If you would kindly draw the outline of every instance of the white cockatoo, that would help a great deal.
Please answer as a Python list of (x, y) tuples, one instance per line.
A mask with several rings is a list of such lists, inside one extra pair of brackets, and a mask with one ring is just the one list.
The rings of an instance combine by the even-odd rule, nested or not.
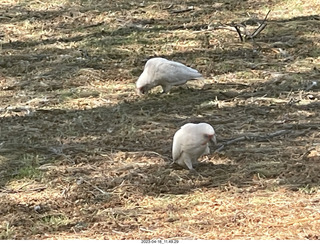
[(210, 124), (204, 123), (195, 124), (193, 123), (187, 123), (180, 128), (175, 134), (173, 138), (173, 142), (172, 151), (173, 162), (178, 164), (184, 167), (186, 166), (189, 170), (194, 170), (192, 167), (198, 163), (197, 161), (200, 156), (210, 153), (209, 142), (211, 141), (216, 145), (216, 137), (215, 132), (213, 128)]
[(164, 93), (168, 92), (172, 87), (172, 86), (181, 85), (185, 83), (190, 80), (199, 79), (203, 79), (202, 75), (196, 70), (186, 66), (181, 63), (168, 60), (164, 58), (155, 57), (157, 58), (152, 58), (147, 61), (143, 72), (138, 79), (136, 83), (137, 91), (139, 95), (148, 93), (148, 91), (157, 86), (162, 86), (163, 92)]

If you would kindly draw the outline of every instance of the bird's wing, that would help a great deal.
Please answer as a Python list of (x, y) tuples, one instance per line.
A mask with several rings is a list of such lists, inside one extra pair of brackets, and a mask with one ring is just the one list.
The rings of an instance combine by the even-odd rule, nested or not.
[(168, 82), (173, 84), (178, 83), (185, 82), (192, 79), (196, 79), (202, 77), (202, 75), (196, 70), (186, 66), (180, 63), (172, 61), (167, 61), (169, 60), (163, 61), (161, 60), (156, 67), (156, 68), (153, 72), (152, 71), (154, 80), (161, 83), (161, 81), (163, 81)]
[(178, 130), (174, 136), (172, 152), (173, 160), (174, 161), (178, 160), (183, 152), (187, 152), (191, 151), (195, 148), (196, 148), (199, 143), (199, 139), (196, 134), (195, 136), (192, 132), (194, 128), (194, 124), (185, 124), (185, 125), (181, 127), (179, 131)]
[(183, 139), (183, 135), (181, 130), (180, 130), (176, 132), (173, 139), (172, 153), (172, 157), (174, 162), (178, 160), (180, 157), (182, 153), (181, 144)]

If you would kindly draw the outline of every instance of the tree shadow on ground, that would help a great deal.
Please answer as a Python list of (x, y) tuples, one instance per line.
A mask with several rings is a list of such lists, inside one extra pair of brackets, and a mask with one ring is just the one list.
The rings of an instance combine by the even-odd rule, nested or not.
[[(286, 129), (290, 130), (289, 134), (274, 143), (252, 141), (248, 143), (243, 142), (237, 145), (238, 152), (231, 147), (222, 154), (236, 163), (245, 162), (242, 166), (244, 170), (256, 161), (280, 160), (279, 165), (283, 170), (276, 170), (277, 174), (271, 177), (276, 178), (287, 171), (282, 164), (295, 164), (296, 160), (291, 161), (290, 152), (300, 157), (302, 161), (310, 159), (303, 158), (306, 152), (306, 146), (311, 148), (315, 142), (306, 141), (307, 136), (313, 136), (319, 122), (314, 112), (320, 104), (316, 101), (304, 106), (297, 103), (290, 103), (292, 97), (287, 97), (287, 103), (273, 101), (271, 97), (279, 97), (268, 86), (274, 86), (273, 81), (257, 84), (257, 87), (265, 87), (266, 97), (260, 92), (256, 101), (251, 91), (254, 87), (235, 94), (233, 98), (247, 98), (247, 102), (242, 105), (217, 107), (213, 102), (217, 97), (220, 102), (228, 101), (219, 90), (211, 89), (207, 90), (175, 88), (172, 93), (167, 95), (155, 94), (134, 100), (130, 102), (125, 101), (114, 106), (100, 107), (91, 109), (70, 111), (38, 109), (22, 116), (10, 116), (2, 118), (3, 133), (1, 151), (5, 159), (0, 171), (7, 176), (3, 178), (2, 186), (22, 168), (26, 166), (21, 157), (25, 154), (41, 155), (41, 162), (36, 163), (38, 167), (49, 162), (57, 162), (61, 160), (67, 165), (75, 165), (94, 160), (103, 161), (101, 154), (106, 153), (110, 155), (114, 152), (154, 152), (165, 157), (166, 163), (171, 156), (171, 145), (174, 132), (182, 125), (188, 122), (208, 122), (216, 128), (219, 143), (225, 142), (235, 137), (253, 133), (261, 133), (265, 134), (276, 131)], [(300, 91), (302, 84), (289, 82), (291, 87), (285, 88), (277, 85), (276, 92), (293, 94)], [(235, 168), (232, 163), (228, 171), (226, 165), (226, 171), (235, 172)], [(153, 180), (148, 176), (154, 176), (154, 169), (146, 176), (148, 180)], [(307, 119), (299, 114), (310, 113)], [(260, 97), (269, 98), (264, 102), (259, 101)], [(142, 184), (149, 190), (149, 183)], [(155, 170), (163, 170), (159, 166), (155, 166)], [(225, 178), (222, 182), (226, 183), (231, 179)], [(311, 74), (306, 73), (301, 76), (305, 77)], [(117, 162), (127, 162), (121, 159)], [(162, 171), (159, 175), (166, 175)], [(20, 115), (27, 112), (23, 110)], [(266, 155), (263, 150), (268, 151)], [(217, 167), (214, 163), (213, 168)]]
[[(112, 64), (115, 60), (123, 60), (128, 59), (130, 55), (126, 52), (115, 52), (114, 49), (129, 44), (136, 44), (140, 46), (153, 45), (162, 45), (161, 41), (149, 40), (143, 34), (157, 33), (181, 28), (187, 29), (179, 24), (174, 24), (162, 23), (167, 20), (159, 19), (155, 20), (154, 23), (149, 23), (149, 27), (141, 28), (130, 26), (124, 26), (114, 30), (109, 29), (108, 25), (97, 23), (98, 26), (85, 24), (78, 26), (80, 21), (75, 17), (70, 17), (71, 24), (68, 28), (71, 30), (75, 29), (72, 23), (77, 24), (80, 33), (62, 37), (53, 36), (42, 40), (22, 41), (19, 40), (2, 43), (2, 50), (33, 48), (37, 48), (37, 53), (31, 56), (15, 55), (3, 55), (3, 60), (0, 64), (6, 70), (5, 74), (9, 76), (20, 78), (25, 75), (27, 79), (33, 78), (27, 75), (35, 71), (41, 66), (46, 72), (39, 75), (40, 78), (50, 78), (63, 79), (77, 74), (81, 68), (105, 69), (110, 72), (114, 67)], [(263, 62), (265, 57), (265, 50), (261, 52), (256, 52), (255, 48), (240, 48), (237, 50), (213, 50), (209, 47), (199, 51), (185, 52), (176, 52), (167, 58), (175, 58), (178, 60), (193, 60), (195, 57), (210, 58), (215, 64), (207, 70), (202, 64), (200, 69), (205, 75), (210, 73), (221, 74), (228, 72), (233, 72), (252, 68), (255, 64)], [(21, 17), (15, 17), (16, 21), (20, 22), (25, 20), (27, 16), (32, 16), (38, 21), (48, 20), (49, 17), (52, 21), (60, 15), (64, 15), (70, 10), (68, 5), (61, 9), (47, 13), (47, 11), (33, 11), (25, 9), (25, 5), (17, 5), (16, 9), (9, 11), (22, 11)], [(265, 43), (281, 41), (290, 34), (294, 34), (294, 30), (287, 31), (285, 27), (280, 27), (266, 34), (263, 34), (256, 41)], [(44, 46), (59, 43), (79, 43), (75, 49), (62, 50), (58, 48), (54, 50), (47, 50)], [(278, 20), (272, 23), (290, 22), (299, 21), (307, 21), (302, 26), (309, 26), (309, 22), (318, 17), (316, 16), (302, 16), (286, 20)], [(299, 43), (302, 45), (311, 45), (310, 40), (296, 36), (290, 36), (290, 44)], [(118, 3), (111, 6), (107, 4), (98, 11), (103, 12), (105, 7), (109, 11), (114, 8), (119, 10), (121, 4), (132, 10), (138, 6)], [(233, 2), (223, 3), (230, 11), (237, 10), (238, 2)], [(110, 50), (99, 54), (94, 51), (96, 47), (105, 49), (105, 45)], [(202, 27), (197, 24), (192, 24), (186, 28), (197, 30)], [(137, 59), (144, 60), (146, 56), (143, 52), (140, 54), (136, 52)], [(289, 61), (282, 63), (280, 62), (273, 63), (273, 66), (287, 65)], [(90, 8), (84, 3), (83, 7), (85, 11), (91, 11), (93, 7)], [(298, 31), (307, 32), (309, 28), (299, 27)], [(51, 23), (53, 29), (62, 28), (55, 26), (55, 23)], [(143, 19), (135, 19), (137, 23), (143, 22)], [(246, 7), (248, 3), (241, 3), (242, 8)], [(130, 65), (129, 69), (134, 69), (134, 65)], [(234, 62), (232, 66), (228, 61)], [(313, 52), (313, 57), (318, 53)], [(271, 52), (271, 46), (267, 52)], [(20, 67), (18, 70), (12, 67)], [(106, 30), (100, 28), (102, 25)], [(106, 61), (111, 58), (110, 63)], [(110, 41), (115, 38), (117, 41)], [(261, 5), (256, 5), (256, 9)], [(264, 6), (265, 2), (260, 4)], [(97, 31), (95, 27), (99, 27)]]

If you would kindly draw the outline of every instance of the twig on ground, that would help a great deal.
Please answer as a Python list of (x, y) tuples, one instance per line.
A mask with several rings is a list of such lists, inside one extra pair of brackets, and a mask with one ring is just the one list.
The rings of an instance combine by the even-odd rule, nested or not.
[(171, 9), (174, 5), (175, 4), (170, 4), (169, 6), (164, 8), (164, 10), (166, 10)]
[(14, 112), (18, 113), (22, 112), (26, 112), (27, 116), (28, 115), (32, 112), (33, 112), (33, 109), (27, 106), (23, 107), (24, 106), (18, 107), (9, 106), (5, 108), (0, 108), (0, 113), (5, 113), (5, 114), (9, 112)]
[(253, 34), (247, 37), (247, 36), (245, 37), (246, 39), (251, 38), (251, 39), (258, 35), (266, 26), (267, 24), (265, 23), (269, 14), (271, 11), (272, 10), (269, 10), (265, 17), (263, 21), (260, 25), (254, 32)]
[(319, 124), (287, 124), (289, 125), (284, 124), (283, 127), (283, 128), (288, 129), (292, 129), (299, 130), (303, 129), (308, 130), (319, 130)]
[(127, 233), (114, 230), (111, 231), (117, 234), (126, 235), (128, 235), (128, 233)]
[(237, 142), (244, 141), (265, 141), (270, 139), (271, 138), (289, 133), (291, 131), (287, 130), (280, 130), (278, 131), (264, 135), (250, 136), (243, 136), (233, 139), (229, 141), (228, 141), (222, 145), (217, 149), (216, 148), (215, 152), (219, 152), (223, 150), (225, 147), (226, 146), (237, 143)]
[(46, 186), (38, 187), (30, 189), (22, 190), (21, 188), (25, 186), (24, 184), (23, 186), (16, 190), (6, 189), (1, 189), (0, 192), (5, 193), (11, 193), (11, 194), (15, 193), (28, 192), (32, 192), (37, 191), (37, 192), (45, 190), (47, 188)]
[(320, 219), (320, 217), (312, 218), (312, 220), (309, 216), (308, 218), (298, 219), (292, 220), (294, 221), (290, 221), (286, 223), (275, 224), (271, 226), (274, 227), (281, 227), (291, 225), (295, 225), (299, 223), (303, 223), (306, 222), (310, 223), (314, 221), (319, 221)]
[(219, 152), (223, 150), (226, 146), (237, 143), (237, 142), (246, 141), (256, 141), (260, 142), (267, 141), (271, 138), (278, 136), (283, 135), (290, 133), (293, 129), (305, 129), (302, 131), (300, 131), (294, 135), (299, 136), (306, 134), (309, 131), (313, 129), (318, 129), (320, 125), (314, 125), (310, 124), (312, 125), (289, 125), (285, 126), (287, 129), (280, 130), (275, 132), (264, 135), (247, 135), (243, 136), (230, 140), (223, 144), (217, 149), (213, 152)]
[(241, 41), (242, 42), (243, 42), (243, 38), (241, 34), (241, 32), (239, 28), (236, 24), (233, 23), (233, 25), (237, 32)]
[(190, 6), (184, 9), (176, 10), (174, 10), (170, 13), (182, 13), (187, 12), (193, 10), (194, 10), (194, 6)]
[[(257, 35), (263, 31), (267, 24), (266, 21), (268, 16), (271, 11), (272, 10), (269, 10), (261, 24), (259, 24), (259, 26), (252, 34), (248, 34), (247, 30), (245, 25), (236, 24), (232, 22), (232, 25), (236, 30), (239, 36), (241, 42), (242, 42), (249, 39), (254, 39)], [(239, 27), (243, 27), (245, 32), (243, 36), (242, 35), (241, 31)], [(256, 22), (258, 22), (257, 20)]]
[[(165, 156), (153, 151), (134, 151), (137, 149), (132, 149), (128, 148), (118, 147), (119, 148), (114, 148), (114, 150), (126, 152), (124, 153), (129, 154), (144, 154), (142, 155), (149, 154), (153, 154), (158, 156), (164, 159), (166, 159), (170, 160), (170, 158), (166, 156)], [(107, 154), (103, 153), (100, 155), (104, 156)]]
[(160, 154), (156, 152), (150, 151), (142, 151), (138, 153), (149, 154), (153, 154), (158, 156), (164, 159), (169, 159), (170, 161), (170, 158), (166, 156)]
[(100, 192), (104, 195), (108, 196), (111, 194), (109, 193), (104, 191), (96, 186), (92, 184), (88, 181), (82, 178), (79, 180), (81, 180), (92, 187)]
[(140, 230), (148, 232), (153, 232), (155, 231), (151, 230), (141, 227), (139, 227)]

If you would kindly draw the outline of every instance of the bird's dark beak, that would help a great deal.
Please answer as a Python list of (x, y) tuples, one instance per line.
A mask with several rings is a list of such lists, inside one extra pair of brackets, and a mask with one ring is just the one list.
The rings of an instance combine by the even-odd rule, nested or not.
[(137, 87), (136, 92), (139, 96), (142, 96), (143, 94), (142, 90), (138, 88)]

